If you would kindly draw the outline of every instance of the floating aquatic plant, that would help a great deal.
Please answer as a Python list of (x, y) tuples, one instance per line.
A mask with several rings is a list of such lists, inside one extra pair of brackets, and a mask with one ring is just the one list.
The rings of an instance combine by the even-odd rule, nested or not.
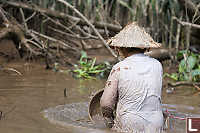
[(96, 58), (90, 58), (88, 57), (86, 52), (82, 51), (81, 53), (81, 57), (79, 61), (79, 64), (78, 65), (74, 65), (74, 68), (73, 73), (75, 73), (75, 76), (78, 78), (91, 79), (95, 79), (95, 77), (99, 75), (100, 76), (104, 76), (106, 71), (107, 71), (112, 68), (111, 67), (109, 63), (104, 63), (96, 65), (95, 62), (96, 64)]

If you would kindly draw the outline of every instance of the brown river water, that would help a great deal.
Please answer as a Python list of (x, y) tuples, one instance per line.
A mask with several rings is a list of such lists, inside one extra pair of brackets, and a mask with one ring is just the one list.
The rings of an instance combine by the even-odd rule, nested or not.
[[(44, 65), (37, 63), (12, 62), (14, 63), (4, 64), (4, 67), (14, 68), (23, 74), (21, 76), (11, 71), (0, 71), (0, 110), (3, 114), (0, 121), (0, 133), (110, 133), (109, 129), (103, 129), (95, 125), (92, 125), (88, 119), (87, 108), (91, 95), (96, 91), (104, 87), (105, 80), (88, 80), (84, 81), (75, 79), (69, 74), (57, 72), (50, 70), (46, 70)], [(200, 116), (200, 95), (194, 93), (194, 91), (186, 87), (175, 90), (173, 94), (167, 94), (165, 90), (163, 90), (163, 107), (168, 109), (173, 114), (178, 117), (193, 116)], [(169, 133), (185, 133), (185, 121), (183, 120), (173, 119)], [(61, 112), (54, 120), (56, 110)], [(66, 97), (64, 97), (64, 90), (66, 87)], [(54, 116), (52, 116), (52, 112), (54, 112)], [(64, 116), (62, 112), (66, 112)]]

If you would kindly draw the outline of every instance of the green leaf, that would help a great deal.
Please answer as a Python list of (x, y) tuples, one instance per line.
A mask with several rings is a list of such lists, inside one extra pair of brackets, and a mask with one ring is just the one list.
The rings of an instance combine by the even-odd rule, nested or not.
[(91, 69), (93, 69), (94, 66), (96, 61), (96, 58), (94, 58), (91, 65)]
[(81, 58), (87, 58), (87, 53), (85, 51), (81, 51)]
[(189, 77), (187, 73), (183, 72), (183, 80), (188, 81), (189, 79)]
[(177, 81), (178, 79), (178, 74), (176, 73), (172, 73), (170, 77), (175, 80)]
[(103, 70), (96, 70), (88, 72), (91, 73), (95, 74), (105, 71)]
[(107, 70), (108, 70), (109, 66), (108, 69), (106, 64), (102, 64), (96, 65), (95, 66), (96, 58), (92, 59), (93, 58), (88, 58), (86, 52), (82, 51), (81, 53), (82, 55), (79, 61), (79, 67), (78, 65), (74, 65), (75, 69), (75, 70), (72, 71), (75, 73), (76, 73), (76, 77), (78, 78), (91, 79), (96, 79), (91, 76), (95, 76), (99, 75)]
[(173, 73), (171, 74), (166, 73), (162, 76), (167, 77), (168, 77), (172, 79), (177, 81), (178, 79), (179, 78), (177, 73)]
[(187, 60), (187, 66), (189, 70), (189, 72), (193, 69), (197, 61), (196, 57), (194, 56), (189, 56)]
[(184, 59), (182, 60), (181, 61), (179, 65), (179, 73), (180, 73), (184, 72), (186, 68), (186, 64)]
[(163, 79), (165, 77), (169, 77), (171, 75), (168, 73), (164, 73), (163, 75)]
[(187, 53), (187, 50), (182, 50), (177, 53), (177, 58), (183, 58), (183, 55)]
[(200, 75), (200, 69), (196, 69), (191, 72), (192, 77), (194, 77), (198, 75)]

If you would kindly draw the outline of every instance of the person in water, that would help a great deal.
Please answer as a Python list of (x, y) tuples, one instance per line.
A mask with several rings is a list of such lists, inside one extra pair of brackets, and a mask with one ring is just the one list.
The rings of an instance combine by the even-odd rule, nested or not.
[(150, 48), (159, 48), (161, 45), (153, 40), (150, 35), (146, 33), (143, 29), (137, 25), (137, 23), (133, 22), (125, 27), (122, 31), (108, 41), (109, 46), (113, 47), (119, 54), (119, 55), (124, 57), (125, 59), (114, 65), (110, 73), (105, 86), (103, 94), (100, 101), (101, 110), (104, 118), (105, 124), (109, 127), (120, 132), (137, 133), (161, 133), (163, 129), (163, 116), (161, 102), (162, 78), (163, 71), (161, 63), (159, 61), (144, 54), (145, 51)]

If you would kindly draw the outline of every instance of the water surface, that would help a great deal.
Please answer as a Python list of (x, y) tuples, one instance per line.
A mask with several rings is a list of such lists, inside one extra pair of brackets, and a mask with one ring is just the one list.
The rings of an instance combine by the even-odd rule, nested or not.
[[(73, 79), (70, 74), (56, 72), (49, 70), (44, 70), (45, 66), (41, 64), (35, 63), (14, 62), (12, 63), (6, 64), (3, 66), (14, 68), (23, 74), (20, 76), (14, 72), (6, 71), (0, 71), (0, 109), (3, 113), (3, 117), (0, 121), (0, 126), (1, 132), (8, 133), (15, 133), (17, 130), (21, 133), (91, 133), (107, 133), (111, 132), (111, 131), (93, 126), (89, 120), (88, 121), (87, 110), (88, 102), (92, 94), (96, 91), (104, 87), (105, 80), (99, 80), (84, 81)], [(163, 90), (163, 106), (169, 110), (173, 114), (180, 117), (191, 116), (195, 116), (200, 114), (200, 104), (199, 95), (194, 94), (187, 88), (182, 89), (175, 90), (175, 94), (167, 94)], [(49, 110), (49, 109), (53, 110), (57, 109), (67, 112), (64, 118), (61, 114), (61, 116), (57, 116), (57, 120), (50, 119), (50, 117), (45, 117), (45, 110)], [(173, 121), (173, 128), (172, 133), (180, 133), (184, 132), (185, 122), (181, 120)], [(64, 97), (64, 90), (66, 87), (66, 97)]]

